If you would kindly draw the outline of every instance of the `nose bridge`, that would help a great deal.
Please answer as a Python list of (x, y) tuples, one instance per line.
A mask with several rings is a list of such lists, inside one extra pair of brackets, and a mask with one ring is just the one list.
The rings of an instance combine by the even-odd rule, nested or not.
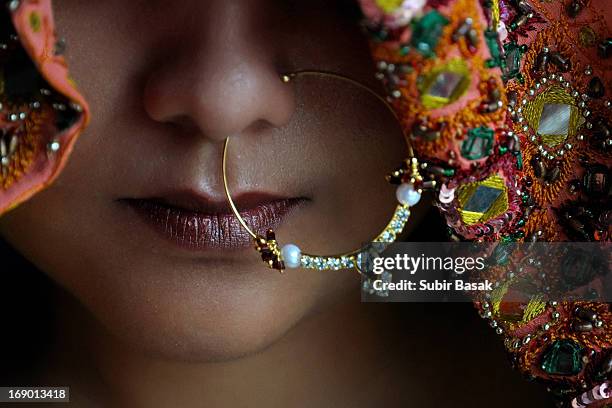
[(201, 62), (204, 66), (213, 71), (221, 71), (226, 68), (230, 68), (242, 61), (246, 61), (255, 56), (250, 52), (255, 48), (260, 48), (260, 52), (264, 51), (258, 42), (253, 20), (256, 16), (250, 11), (256, 1), (250, 2), (246, 0), (213, 1), (211, 7), (205, 11), (206, 15), (205, 21), (195, 22), (197, 26), (192, 30), (200, 36), (193, 44), (198, 50), (199, 57), (203, 57)]
[[(218, 31), (208, 38), (198, 51), (197, 61), (191, 61), (190, 65), (195, 79), (191, 103), (192, 115), (194, 119), (201, 117), (203, 122), (207, 119), (216, 119), (227, 122), (233, 122), (238, 119), (235, 115), (242, 115), (244, 120), (257, 120), (251, 116), (258, 114), (266, 116), (262, 109), (266, 94), (272, 94), (277, 86), (276, 82), (280, 82), (270, 55), (253, 42), (246, 33), (246, 28), (226, 27), (232, 22), (227, 22), (223, 31)], [(207, 133), (218, 133), (212, 130), (213, 123), (201, 123), (203, 130)]]
[(275, 44), (267, 42), (264, 35), (255, 27), (257, 12), (254, 8), (256, 1), (244, 0), (227, 0), (209, 3), (207, 10), (199, 9), (206, 14), (205, 19), (191, 18), (189, 24), (194, 26), (189, 28), (179, 25), (177, 29), (189, 32), (184, 44), (177, 44), (175, 55), (167, 58), (150, 78), (145, 96), (145, 104), (150, 116), (157, 121), (173, 121), (177, 118), (187, 118), (196, 125), (204, 136), (217, 140), (240, 133), (254, 123), (263, 121), (279, 127), (291, 117), (294, 104), (292, 94), (286, 85), (281, 82), (275, 63)]

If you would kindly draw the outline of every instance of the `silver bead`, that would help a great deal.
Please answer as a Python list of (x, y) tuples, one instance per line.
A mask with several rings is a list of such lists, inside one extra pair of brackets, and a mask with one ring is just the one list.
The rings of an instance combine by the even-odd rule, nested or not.
[(13, 0), (9, 2), (8, 7), (11, 12), (12, 12), (16, 11), (19, 7), (20, 5), (20, 1), (18, 0)]
[(11, 138), (9, 145), (9, 149), (8, 154), (11, 155), (15, 153), (16, 152), (19, 141), (18, 137), (15, 135), (14, 134)]
[(54, 152), (54, 153), (60, 150), (61, 146), (62, 145), (58, 142), (60, 141), (53, 141), (48, 144), (48, 148), (50, 152)]

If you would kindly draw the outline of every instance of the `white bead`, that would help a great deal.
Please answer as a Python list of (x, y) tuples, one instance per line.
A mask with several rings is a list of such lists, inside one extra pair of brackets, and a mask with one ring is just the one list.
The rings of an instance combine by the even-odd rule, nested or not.
[(455, 190), (455, 188), (451, 189), (447, 188), (446, 184), (442, 184), (439, 195), (439, 200), (441, 203), (446, 204), (450, 203), (454, 200), (455, 194), (454, 196)]
[(508, 32), (504, 22), (500, 21), (498, 24), (497, 29), (498, 36), (500, 41), (503, 42), (508, 36)]
[(301, 251), (297, 245), (291, 244), (287, 244), (282, 247), (281, 252), (282, 257), (285, 264), (288, 268), (296, 268), (300, 266)]
[(57, 141), (51, 141), (48, 146), (50, 151), (55, 152), (59, 151), (61, 147), (60, 143)]
[(416, 205), (420, 201), (421, 195), (418, 191), (416, 191), (411, 183), (403, 183), (397, 188), (396, 193), (397, 200), (402, 204), (412, 206)]

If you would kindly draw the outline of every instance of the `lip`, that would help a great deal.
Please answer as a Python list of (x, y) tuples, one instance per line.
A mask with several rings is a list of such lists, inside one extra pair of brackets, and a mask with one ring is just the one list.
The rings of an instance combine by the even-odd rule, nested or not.
[[(160, 197), (123, 199), (118, 200), (132, 209), (136, 215), (160, 235), (179, 247), (197, 251), (242, 249), (253, 245), (253, 239), (241, 225), (226, 201), (220, 201), (188, 191), (180, 191), (161, 195)], [(306, 202), (306, 198), (285, 198), (263, 193), (254, 192), (240, 194), (233, 199), (247, 225), (257, 234), (264, 234), (268, 228), (276, 229), (287, 214)]]

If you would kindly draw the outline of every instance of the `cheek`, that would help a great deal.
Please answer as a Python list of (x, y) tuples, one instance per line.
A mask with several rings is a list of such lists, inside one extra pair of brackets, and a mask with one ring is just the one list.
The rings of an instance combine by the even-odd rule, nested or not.
[(293, 120), (300, 125), (274, 143), (278, 150), (272, 155), (262, 157), (245, 157), (246, 162), (262, 161), (266, 163), (276, 162), (281, 169), (280, 173), (291, 175), (296, 184), (306, 185), (313, 202), (303, 212), (303, 216), (293, 218), (279, 230), (279, 237), (296, 244), (306, 252), (334, 254), (347, 252), (358, 248), (378, 235), (388, 223), (396, 207), (395, 187), (387, 182), (385, 177), (398, 167), (407, 156), (407, 148), (400, 129), (385, 105), (368, 93), (342, 81), (317, 78), (303, 81), (304, 89), (298, 89), (297, 97), (301, 105)]

